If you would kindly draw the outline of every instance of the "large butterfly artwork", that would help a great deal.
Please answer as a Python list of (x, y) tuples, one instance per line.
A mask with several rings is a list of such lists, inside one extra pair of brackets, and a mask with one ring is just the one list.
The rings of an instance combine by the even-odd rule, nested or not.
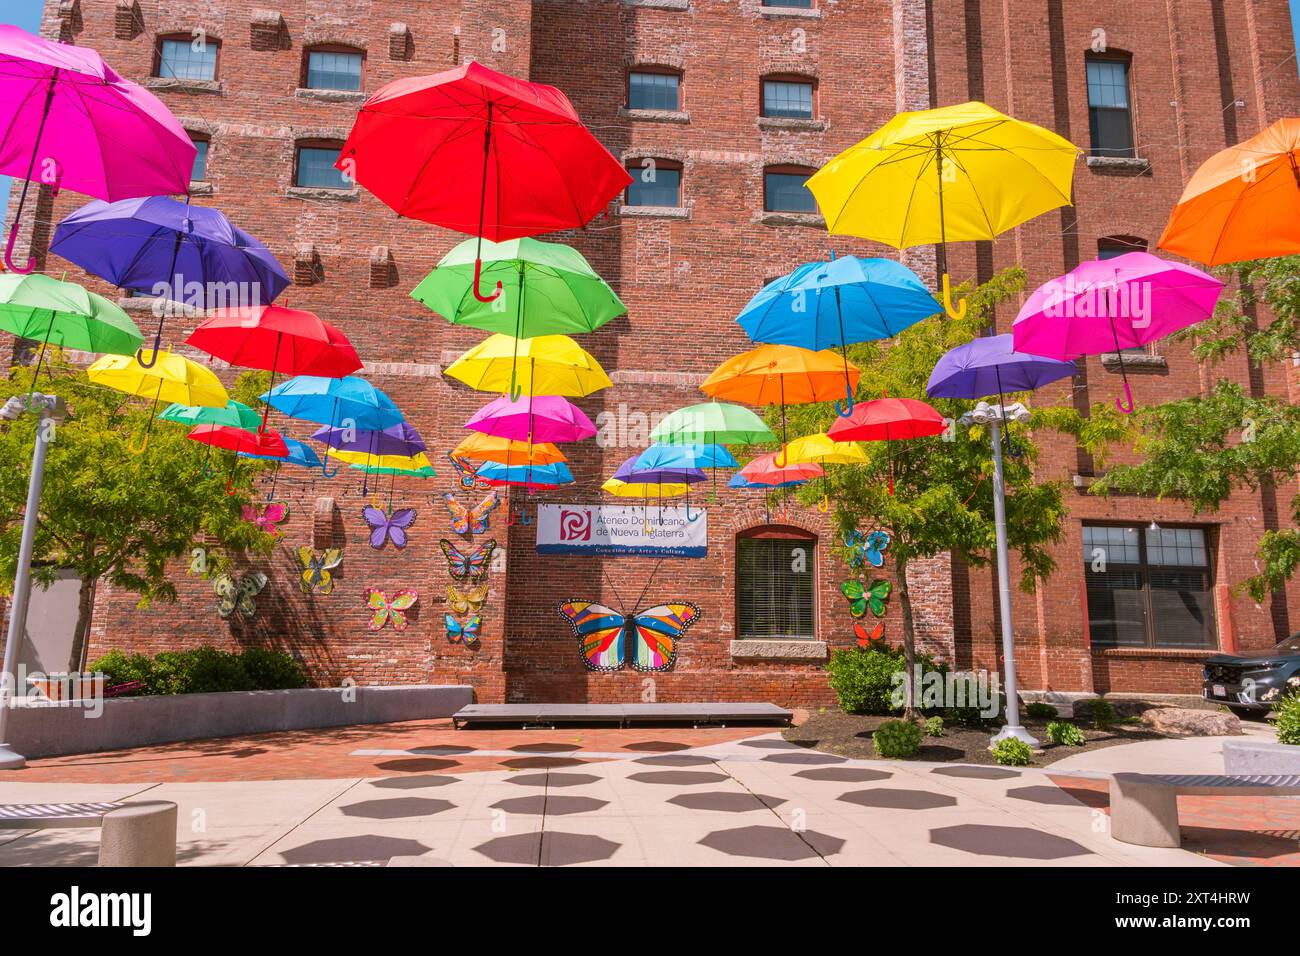
[(265, 587), (268, 582), (268, 576), (261, 572), (250, 572), (240, 577), (237, 583), (230, 574), (219, 574), (213, 581), (213, 588), (218, 600), (217, 607), (219, 616), (225, 620), (237, 611), (243, 618), (252, 618), (256, 612), (256, 597)]
[(643, 672), (658, 672), (670, 669), (676, 661), (678, 639), (699, 618), (701, 611), (696, 605), (684, 602), (669, 602), (626, 616), (595, 602), (569, 600), (558, 606), (557, 612), (568, 621), (578, 641), (583, 662), (590, 671), (614, 672), (627, 667)]
[(855, 618), (861, 618), (869, 609), (874, 616), (881, 617), (885, 614), (887, 601), (892, 589), (891, 583), (883, 579), (874, 579), (865, 587), (862, 582), (851, 578), (841, 584), (841, 592), (850, 603), (849, 608), (850, 614)]
[(479, 644), (479, 633), (481, 629), (481, 620), (479, 614), (474, 614), (462, 623), (453, 614), (447, 613), (445, 617), (446, 632), (448, 641), (453, 644), (463, 644), (470, 648), (476, 648)]
[(485, 533), (488, 529), (490, 513), (498, 506), (498, 499), (495, 489), (476, 505), (468, 509), (450, 493), (444, 493), (444, 500), (451, 519), (452, 530), (458, 535), (476, 535)]
[(299, 587), (302, 593), (307, 594), (317, 593), (322, 594), (331, 594), (334, 587), (332, 571), (341, 565), (342, 558), (342, 550), (338, 548), (329, 548), (318, 554), (310, 546), (300, 546), (294, 551), (300, 567)]
[(398, 590), (390, 597), (381, 589), (371, 587), (366, 590), (366, 605), (373, 612), (368, 627), (370, 631), (378, 631), (383, 629), (390, 620), (395, 631), (403, 631), (408, 627), (409, 621), (406, 612), (418, 602), (418, 591), (407, 589)]
[(865, 534), (855, 529), (844, 536), (845, 546), (850, 550), (849, 563), (851, 568), (860, 568), (867, 564), (877, 568), (883, 566), (883, 558), (890, 541), (889, 533), (882, 530), (875, 530)]
[(458, 473), (458, 482), (463, 489), (486, 488), (490, 487), (487, 482), (477, 477), (478, 466), (472, 465), (466, 460), (458, 457), (448, 452), (447, 456)]
[(463, 615), (469, 613), (477, 613), (487, 600), (489, 589), (487, 584), (482, 584), (462, 591), (453, 584), (449, 584), (447, 589), (448, 603), (456, 614)]
[(288, 504), (281, 502), (273, 502), (260, 507), (250, 504), (243, 505), (242, 510), (243, 521), (257, 525), (260, 530), (277, 538), (281, 537), (282, 533), (278, 526), (287, 519), (289, 512)]
[(439, 543), (447, 560), (449, 573), (452, 577), (463, 580), (477, 580), (487, 573), (491, 556), (496, 546), (495, 539), (491, 539), (471, 551), (464, 551), (446, 539), (440, 539)]
[(407, 529), (412, 525), (417, 515), (416, 508), (401, 508), (390, 513), (372, 505), (367, 505), (363, 508), (362, 515), (369, 528), (369, 543), (372, 548), (378, 550), (383, 549), (390, 540), (396, 549), (404, 549), (408, 542)]

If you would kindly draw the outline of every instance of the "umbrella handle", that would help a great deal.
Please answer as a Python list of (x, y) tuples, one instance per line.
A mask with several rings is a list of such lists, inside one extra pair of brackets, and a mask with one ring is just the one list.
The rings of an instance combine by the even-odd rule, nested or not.
[(24, 275), (32, 273), (35, 267), (35, 259), (29, 256), (25, 269), (14, 263), (12, 258), (13, 250), (17, 237), (19, 223), (16, 218), (11, 228), (4, 255), (4, 263), (8, 270), (15, 273)]
[(481, 259), (476, 258), (473, 280), (472, 290), (475, 297), (478, 301), (486, 303), (494, 301), (499, 298), (502, 293), (503, 286), (500, 280), (497, 281), (495, 291), (492, 295), (486, 296), (481, 293), (479, 287), (481, 276), (482, 263)]
[(846, 390), (846, 402), (836, 401), (835, 408), (839, 417), (847, 417), (851, 416), (855, 406), (854, 398), (851, 390)]
[(149, 435), (147, 431), (138, 447), (132, 445), (128, 443), (128, 451), (134, 455), (139, 455), (144, 453), (148, 446), (149, 442)]
[(135, 357), (138, 364), (142, 367), (148, 369), (153, 367), (157, 363), (160, 347), (160, 334), (155, 338), (148, 363), (143, 358), (144, 348), (138, 349)]
[(513, 527), (518, 521), (517, 510), (512, 509), (507, 510), (505, 523), (507, 527)]
[(532, 524), (534, 519), (530, 516), (523, 506), (521, 504), (519, 514), (518, 523), (524, 526), (528, 526)]
[(958, 301), (958, 305), (955, 310), (952, 301), (949, 276), (945, 271), (942, 277), (942, 290), (944, 310), (953, 320), (960, 320), (965, 317), (967, 310), (967, 301), (964, 297)]
[(333, 471), (326, 470), (326, 462), (328, 459), (328, 454), (325, 459), (322, 460), (321, 467), (321, 473), (324, 478), (333, 478), (339, 472), (339, 468), (338, 464)]
[(687, 521), (693, 523), (699, 520), (703, 512), (697, 511), (693, 517), (691, 514), (691, 506), (688, 502), (685, 507), (685, 514)]
[(788, 464), (788, 456), (786, 461), (779, 460), (786, 455), (787, 447), (784, 443), (779, 452), (774, 456), (773, 461), (774, 466), (779, 469), (784, 469)]
[(824, 493), (821, 498), (817, 506), (817, 510), (822, 513), (828, 513), (830, 505), (828, 495)]
[(1125, 401), (1117, 397), (1115, 401), (1117, 408), (1123, 413), (1127, 415), (1132, 414), (1135, 410), (1135, 406), (1130, 387), (1126, 379), (1123, 384), (1125, 395)]
[(233, 486), (233, 468), (231, 473), (228, 477), (225, 489), (225, 494), (228, 496), (234, 496), (237, 494), (237, 490)]

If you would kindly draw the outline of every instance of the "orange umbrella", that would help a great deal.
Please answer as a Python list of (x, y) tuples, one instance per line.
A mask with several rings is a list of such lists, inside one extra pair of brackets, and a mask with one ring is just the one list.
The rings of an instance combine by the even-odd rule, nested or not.
[(463, 440), (451, 453), (453, 457), (481, 461), (491, 461), (509, 466), (542, 465), (568, 461), (566, 457), (553, 443), (530, 443), (474, 432)]
[(1213, 155), (1192, 175), (1157, 245), (1167, 251), (1212, 266), (1226, 263), (1300, 253), (1300, 133), (1300, 118), (1282, 119), (1250, 139)]
[(844, 378), (848, 374), (850, 395), (856, 388), (860, 377), (860, 370), (837, 353), (830, 351), (813, 351), (789, 345), (765, 344), (723, 362), (714, 370), (700, 387), (707, 394), (720, 399), (730, 399), (757, 405), (780, 405), (782, 419), (782, 459), (786, 440), (785, 405), (838, 400), (845, 392)]

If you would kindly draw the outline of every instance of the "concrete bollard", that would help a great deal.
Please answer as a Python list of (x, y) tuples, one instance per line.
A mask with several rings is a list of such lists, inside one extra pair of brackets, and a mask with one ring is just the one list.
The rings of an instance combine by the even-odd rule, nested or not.
[(177, 833), (177, 804), (167, 801), (148, 801), (128, 804), (104, 815), (102, 822), (99, 862), (100, 867), (174, 867), (176, 863)]

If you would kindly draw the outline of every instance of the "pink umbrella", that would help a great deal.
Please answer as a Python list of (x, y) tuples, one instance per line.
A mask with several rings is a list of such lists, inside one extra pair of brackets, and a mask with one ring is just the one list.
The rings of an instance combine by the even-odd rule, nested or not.
[(1070, 272), (1037, 288), (1022, 308), (1013, 324), (1013, 342), (1015, 351), (1064, 360), (1110, 352), (1118, 353), (1126, 401), (1115, 400), (1121, 411), (1131, 413), (1134, 407), (1131, 391), (1123, 365), (1123, 349), (1139, 347), (1211, 317), (1224, 283), (1193, 266), (1163, 260), (1147, 252), (1131, 252), (1109, 259), (1084, 262)]
[(122, 78), (92, 49), (53, 42), (8, 25), (0, 27), (0, 147), (0, 173), (25, 179), (3, 259), (11, 272), (31, 273), (33, 262), (21, 269), (12, 262), (12, 252), (29, 186), (34, 177), (55, 190), (69, 188), (106, 201), (155, 195), (187, 193), (196, 150), (185, 130), (159, 99), (145, 89)]
[(521, 397), (513, 402), (508, 396), (502, 395), (477, 411), (464, 427), (489, 435), (519, 441), (531, 441), (537, 443), (578, 441), (596, 434), (597, 430), (585, 413), (575, 405), (560, 396)]

